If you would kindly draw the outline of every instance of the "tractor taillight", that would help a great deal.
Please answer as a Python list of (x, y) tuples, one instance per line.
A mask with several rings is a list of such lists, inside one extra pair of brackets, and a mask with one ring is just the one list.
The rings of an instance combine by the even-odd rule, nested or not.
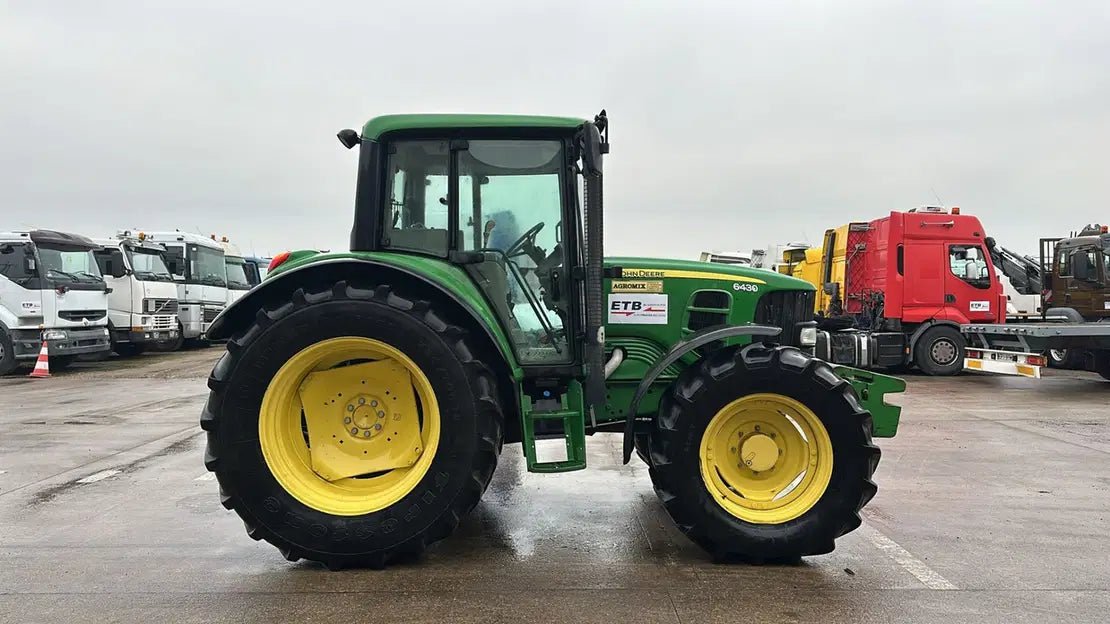
[(290, 256), (290, 252), (282, 252), (273, 257), (268, 267), (268, 271), (272, 271), (278, 266), (287, 260)]

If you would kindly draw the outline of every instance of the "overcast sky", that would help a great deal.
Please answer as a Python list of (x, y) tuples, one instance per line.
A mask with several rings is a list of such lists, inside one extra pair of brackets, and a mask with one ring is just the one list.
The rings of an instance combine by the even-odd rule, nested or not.
[(38, 226), (102, 235), (127, 227), (220, 233), (261, 254), (302, 247), (347, 249), (357, 154), (342, 149), (334, 134), (376, 115), (397, 112), (506, 112), (591, 116), (603, 107), (609, 111), (613, 145), (607, 168), (607, 244), (609, 253), (694, 258), (704, 249), (749, 249), (801, 238), (816, 242), (827, 228), (941, 200), (982, 218), (988, 233), (1012, 248), (1034, 254), (1039, 236), (1062, 235), (1089, 222), (1110, 222), (1110, 4), (1104, 1), (1035, 2), (1000, 9), (997, 2), (625, 2), (365, 2), (302, 3), (192, 0), (188, 2), (9, 0), (0, 3), (0, 229)]

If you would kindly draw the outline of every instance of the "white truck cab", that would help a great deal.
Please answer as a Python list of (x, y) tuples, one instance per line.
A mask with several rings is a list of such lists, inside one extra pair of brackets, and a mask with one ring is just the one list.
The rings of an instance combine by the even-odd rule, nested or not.
[(109, 239), (94, 239), (102, 248), (94, 252), (99, 269), (111, 289), (108, 298), (108, 322), (112, 350), (122, 356), (138, 355), (149, 346), (172, 344), (178, 340), (178, 290), (177, 285), (164, 260), (165, 247), (148, 239), (143, 232), (124, 231)]
[(101, 275), (92, 253), (99, 245), (84, 236), (49, 230), (0, 232), (0, 374), (11, 372), (21, 361), (34, 360), (38, 357), (43, 341), (47, 342), (51, 369), (65, 368), (78, 355), (107, 353), (110, 347), (107, 325), (107, 298), (109, 289)]
[(226, 304), (229, 306), (253, 287), (247, 272), (246, 261), (240, 249), (224, 236), (219, 242), (224, 251), (227, 279), (227, 297)]
[(203, 339), (211, 323), (226, 306), (227, 298), (227, 280), (224, 253), (220, 244), (208, 237), (181, 231), (164, 232), (145, 232), (145, 239), (165, 246), (164, 259), (177, 284), (178, 298), (178, 325), (180, 341)]

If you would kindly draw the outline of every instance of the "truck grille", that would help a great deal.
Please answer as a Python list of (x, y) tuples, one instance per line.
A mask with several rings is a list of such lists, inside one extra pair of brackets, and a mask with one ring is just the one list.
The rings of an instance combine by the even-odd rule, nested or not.
[(203, 309), (203, 322), (208, 323), (212, 322), (219, 314), (221, 310), (217, 308), (209, 308), (207, 307)]
[(177, 323), (175, 315), (157, 315), (152, 317), (152, 321), (151, 325), (154, 330), (166, 330), (176, 328)]
[(57, 315), (63, 319), (70, 321), (79, 322), (85, 320), (90, 322), (97, 321), (105, 317), (107, 313), (106, 310), (60, 310)]
[(754, 322), (758, 324), (779, 327), (784, 331), (775, 339), (780, 344), (792, 346), (796, 346), (799, 338), (796, 327), (798, 323), (814, 320), (814, 307), (816, 295), (816, 291), (775, 291), (764, 294), (756, 306)]
[(143, 311), (147, 314), (178, 314), (178, 301), (175, 299), (143, 299)]

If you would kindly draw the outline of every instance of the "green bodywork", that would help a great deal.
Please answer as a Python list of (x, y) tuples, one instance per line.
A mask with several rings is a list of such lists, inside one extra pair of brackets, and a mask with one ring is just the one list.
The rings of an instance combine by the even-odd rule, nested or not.
[[(668, 319), (664, 325), (606, 323), (606, 343), (609, 348), (622, 347), (628, 356), (607, 381), (608, 404), (594, 416), (599, 424), (621, 421), (638, 385), (652, 365), (674, 344), (680, 342), (693, 332), (689, 327), (692, 312), (720, 313), (729, 325), (753, 323), (758, 298), (772, 290), (813, 291), (813, 286), (807, 282), (769, 271), (696, 261), (626, 257), (607, 258), (607, 267), (622, 267), (622, 278), (606, 278), (604, 291), (609, 294), (631, 294), (638, 291), (625, 290), (631, 285), (644, 286), (668, 297)], [(512, 344), (482, 292), (463, 269), (445, 260), (425, 256), (384, 252), (345, 252), (323, 253), (310, 250), (295, 251), (265, 277), (268, 281), (311, 264), (349, 260), (366, 260), (386, 264), (417, 273), (451, 293), (483, 323), (504, 357), (515, 383), (523, 381), (523, 369), (515, 359)], [(873, 414), (875, 437), (894, 437), (900, 416), (900, 406), (886, 404), (885, 395), (904, 391), (904, 380), (872, 372), (837, 366), (838, 373), (852, 384), (865, 408)], [(699, 358), (694, 351), (666, 369), (638, 405), (638, 415), (649, 416), (657, 411), (662, 392), (685, 368)], [(570, 425), (582, 422), (581, 384), (574, 383), (560, 410), (543, 414), (543, 418), (572, 418)], [(711, 290), (727, 298), (727, 304), (721, 308), (694, 306), (695, 294)], [(529, 400), (522, 394), (521, 415), (526, 419), (535, 412)], [(577, 456), (580, 450), (568, 435), (568, 460)], [(745, 344), (751, 341), (750, 335), (726, 339), (725, 344)], [(525, 452), (534, 454), (534, 440), (525, 439)]]
[[(781, 316), (777, 324), (760, 298), (779, 290), (775, 300), (808, 303), (811, 316), (813, 285), (772, 271), (694, 261), (624, 257), (605, 258), (607, 273), (602, 285), (605, 358), (621, 347), (625, 358), (604, 382), (605, 406), (590, 412), (586, 395), (597, 396), (597, 371), (589, 377), (582, 350), (597, 358), (599, 344), (587, 337), (581, 319), (569, 324), (576, 335), (526, 328), (512, 306), (521, 304), (484, 271), (508, 272), (509, 248), (503, 269), (480, 254), (473, 263), (474, 249), (491, 250), (488, 225), (497, 233), (499, 215), (509, 210), (522, 219), (521, 228), (549, 226), (548, 236), (562, 225), (562, 243), (574, 251), (584, 219), (600, 214), (601, 201), (578, 203), (576, 182), (542, 185), (537, 179), (561, 180), (567, 168), (600, 185), (600, 155), (592, 156), (601, 139), (582, 138), (607, 126), (607, 120), (517, 115), (389, 115), (368, 120), (359, 138), (373, 159), (380, 152), (392, 164), (373, 170), (394, 176), (405, 167), (413, 176), (384, 183), (368, 169), (360, 173), (360, 191), (356, 200), (356, 227), (373, 233), (375, 222), (381, 221), (381, 244), (353, 248), (386, 250), (333, 253), (295, 251), (266, 276), (262, 289), (276, 280), (296, 286), (298, 271), (327, 263), (370, 262), (392, 267), (433, 284), (468, 311), (500, 352), (519, 398), (520, 432), (530, 471), (555, 472), (585, 468), (584, 434), (600, 430), (621, 431), (641, 381), (671, 348), (680, 348), (694, 332), (709, 327), (755, 324), (773, 325), (793, 334), (810, 315)], [(884, 395), (903, 391), (902, 380), (839, 366), (838, 373), (852, 384), (862, 404), (873, 414), (875, 436), (894, 436), (901, 408), (885, 404)], [(570, 317), (568, 294), (585, 282), (586, 256), (559, 255), (536, 246), (536, 231), (531, 234), (534, 267), (560, 257), (560, 283), (576, 285), (561, 290), (560, 301), (528, 301), (540, 325), (544, 325), (542, 305)], [(521, 161), (518, 179), (531, 180), (518, 201), (509, 201), (506, 189), (514, 188), (498, 176), (512, 173), (512, 159), (500, 160), (489, 144), (501, 138), (538, 137), (528, 148), (538, 161)], [(688, 351), (656, 377), (635, 408), (635, 415), (651, 419), (665, 390), (683, 370), (720, 343)], [(564, 461), (538, 462), (534, 440), (546, 434), (565, 438), (567, 454)], [(563, 379), (562, 390), (553, 393), (528, 386), (539, 378)], [(447, 205), (458, 235), (447, 236), (448, 227), (428, 221), (446, 213), (437, 204)], [(432, 177), (444, 178), (445, 171), (454, 171), (455, 195), (448, 184), (430, 192)], [(753, 338), (745, 335), (723, 339), (723, 345), (745, 344)], [(540, 362), (535, 353), (536, 344), (556, 355)], [(556, 291), (554, 273), (544, 273), (549, 293)], [(462, 167), (470, 167), (467, 191), (462, 191)], [(799, 335), (782, 336), (784, 344), (800, 344)], [(780, 305), (777, 314), (807, 305)], [(581, 348), (560, 351), (556, 340)], [(427, 235), (433, 230), (442, 233), (438, 239)], [(478, 243), (484, 225), (486, 240)]]

